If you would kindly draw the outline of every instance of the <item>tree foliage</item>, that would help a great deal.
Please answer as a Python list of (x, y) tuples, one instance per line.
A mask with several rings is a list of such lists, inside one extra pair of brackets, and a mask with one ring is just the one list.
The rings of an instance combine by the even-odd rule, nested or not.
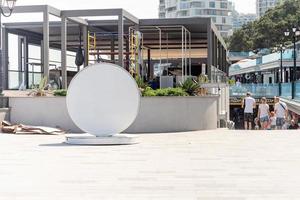
[(272, 9), (268, 10), (264, 16), (257, 20), (249, 23), (245, 25), (240, 29), (234, 32), (232, 36), (229, 39), (229, 49), (232, 51), (252, 51), (258, 49), (269, 48), (277, 46), (283, 43), (292, 39), (292, 35), (288, 38), (284, 36), (284, 31), (293, 27), (296, 26), (300, 27), (300, 0), (286, 0), (281, 4)]

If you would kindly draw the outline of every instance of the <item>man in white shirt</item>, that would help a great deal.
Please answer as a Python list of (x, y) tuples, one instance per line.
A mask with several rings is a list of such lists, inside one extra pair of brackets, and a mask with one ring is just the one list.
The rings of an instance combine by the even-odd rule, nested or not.
[(288, 113), (288, 108), (286, 104), (287, 103), (282, 102), (279, 97), (275, 97), (274, 99), (275, 101), (275, 105), (274, 109), (277, 120), (276, 118), (276, 125), (277, 129), (281, 130), (282, 129), (284, 124), (285, 124), (285, 120), (287, 119)]
[(242, 104), (242, 108), (244, 108), (244, 126), (245, 130), (252, 130), (252, 126), (254, 115), (254, 108), (256, 108), (256, 103), (255, 99), (251, 97), (251, 93), (249, 92), (247, 92), (246, 97), (243, 99)]

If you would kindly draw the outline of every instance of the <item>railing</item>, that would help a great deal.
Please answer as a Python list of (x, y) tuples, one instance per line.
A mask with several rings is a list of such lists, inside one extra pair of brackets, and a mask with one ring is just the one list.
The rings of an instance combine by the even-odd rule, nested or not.
[[(235, 85), (230, 87), (230, 96), (233, 97), (244, 97), (248, 91), (249, 92), (255, 97), (259, 97), (257, 98), (264, 97), (271, 98), (275, 96), (279, 96), (279, 84), (238, 84), (240, 85)], [(282, 90), (281, 97), (288, 99), (292, 99), (292, 83), (282, 83)], [(300, 81), (297, 81), (296, 83), (295, 100), (300, 101)]]
[(237, 97), (245, 96), (247, 92), (250, 92), (253, 96), (258, 97), (271, 97), (278, 96), (279, 94), (279, 85), (277, 84), (241, 84), (239, 85), (235, 85), (230, 87), (230, 96)]
[(291, 99), (292, 97), (292, 84), (290, 83), (282, 83), (282, 92), (281, 96), (286, 98)]
[(296, 100), (300, 100), (300, 81), (297, 81), (296, 84), (296, 93), (295, 98)]

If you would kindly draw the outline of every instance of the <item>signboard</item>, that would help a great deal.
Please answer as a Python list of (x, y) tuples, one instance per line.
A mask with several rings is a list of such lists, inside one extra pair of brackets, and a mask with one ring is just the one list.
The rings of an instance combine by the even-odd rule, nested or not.
[[(231, 97), (230, 100), (230, 105), (233, 106), (241, 106), (242, 104), (242, 102), (244, 98), (238, 97)], [(267, 104), (272, 105), (274, 105), (275, 104), (274, 99), (275, 98), (267, 98)], [(255, 98), (257, 104), (260, 104), (261, 103), (261, 99)]]

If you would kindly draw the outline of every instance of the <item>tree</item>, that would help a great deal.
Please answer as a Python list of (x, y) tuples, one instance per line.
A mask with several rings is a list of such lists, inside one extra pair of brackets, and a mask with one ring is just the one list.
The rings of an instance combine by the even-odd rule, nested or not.
[(228, 40), (229, 50), (234, 51), (252, 51), (257, 49), (270, 48), (279, 45), (283, 42), (291, 40), (293, 38), (286, 38), (284, 35), (284, 31), (291, 28), (296, 25), (300, 26), (300, 0), (286, 0), (281, 4), (272, 9), (268, 10), (261, 18), (244, 26), (240, 29), (234, 32), (232, 36)]

